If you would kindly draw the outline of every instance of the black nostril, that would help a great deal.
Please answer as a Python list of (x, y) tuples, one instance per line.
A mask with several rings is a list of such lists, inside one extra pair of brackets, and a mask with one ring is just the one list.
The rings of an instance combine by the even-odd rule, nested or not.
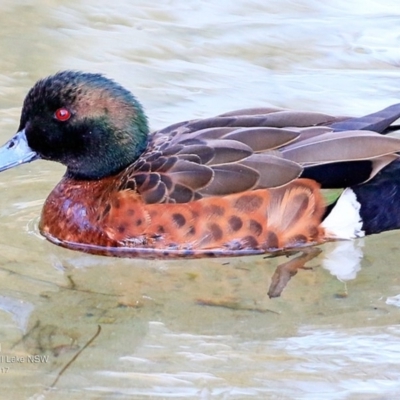
[(7, 148), (9, 149), (15, 146), (15, 141), (13, 140), (12, 139), (9, 143)]

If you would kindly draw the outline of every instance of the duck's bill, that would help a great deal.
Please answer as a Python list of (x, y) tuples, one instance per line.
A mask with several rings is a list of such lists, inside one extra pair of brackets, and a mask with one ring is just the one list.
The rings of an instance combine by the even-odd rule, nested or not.
[(24, 163), (27, 163), (39, 158), (38, 154), (31, 149), (28, 144), (24, 130), (21, 130), (10, 140), (1, 147), (0, 148), (0, 171), (6, 170)]

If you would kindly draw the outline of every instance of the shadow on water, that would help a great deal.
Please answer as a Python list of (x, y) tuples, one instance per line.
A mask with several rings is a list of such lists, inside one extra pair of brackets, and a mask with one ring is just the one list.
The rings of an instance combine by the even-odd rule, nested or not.
[[(398, 283), (394, 281), (390, 266), (396, 258), (394, 254), (378, 260), (374, 254), (367, 253), (352, 272), (341, 270), (341, 281), (334, 278), (326, 268), (327, 253), (337, 251), (337, 244), (332, 243), (322, 246), (323, 253), (309, 264), (311, 269), (299, 271), (278, 299), (269, 299), (267, 292), (275, 267), (282, 262), (282, 257), (267, 260), (260, 256), (243, 258), (168, 261), (124, 260), (81, 254), (57, 248), (31, 234), (25, 246), (29, 249), (36, 242), (36, 248), (22, 255), (9, 251), (8, 261), (1, 264), (1, 308), (7, 315), (2, 330), (2, 355), (24, 359), (21, 363), (2, 363), (9, 370), (8, 383), (17, 385), (23, 374), (28, 389), (25, 393), (51, 393), (42, 391), (49, 387), (62, 369), (96, 332), (98, 324), (102, 329), (101, 333), (61, 376), (57, 384), (58, 396), (67, 395), (71, 390), (96, 394), (104, 393), (106, 398), (131, 395), (157, 397), (170, 393), (177, 397), (195, 398), (204, 390), (210, 395), (225, 394), (235, 398), (264, 396), (281, 392), (290, 398), (296, 386), (303, 387), (305, 399), (315, 385), (306, 382), (317, 380), (319, 390), (334, 397), (335, 391), (343, 386), (351, 393), (364, 377), (355, 375), (352, 382), (346, 374), (362, 361), (367, 374), (374, 372), (397, 353), (395, 343), (400, 333), (397, 308), (387, 305), (380, 288), (385, 287), (387, 293), (397, 293)], [(27, 362), (31, 355), (47, 356), (46, 361)], [(320, 369), (331, 372), (331, 378), (327, 381), (320, 378)], [(386, 379), (399, 373), (394, 365)], [(373, 248), (376, 237), (369, 240)], [(284, 377), (278, 374), (278, 370), (285, 371)]]

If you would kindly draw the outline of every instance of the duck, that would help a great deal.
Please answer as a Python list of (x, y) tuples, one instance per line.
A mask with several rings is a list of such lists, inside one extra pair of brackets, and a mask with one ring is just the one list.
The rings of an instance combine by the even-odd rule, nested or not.
[[(363, 117), (335, 116), (317, 112), (299, 111), (270, 107), (243, 109), (208, 118), (182, 121), (151, 133), (143, 107), (132, 93), (114, 81), (100, 74), (68, 70), (59, 72), (38, 81), (29, 91), (24, 100), (17, 134), (0, 148), (0, 172), (38, 159), (58, 162), (66, 166), (65, 174), (44, 202), (39, 225), (40, 233), (50, 242), (70, 249), (96, 254), (120, 257), (216, 257), (261, 254), (275, 254), (321, 244), (330, 240), (354, 238), (400, 228), (400, 139), (389, 134), (396, 129), (395, 121), (400, 117), (400, 103)], [(339, 189), (339, 195), (329, 204), (326, 194)]]

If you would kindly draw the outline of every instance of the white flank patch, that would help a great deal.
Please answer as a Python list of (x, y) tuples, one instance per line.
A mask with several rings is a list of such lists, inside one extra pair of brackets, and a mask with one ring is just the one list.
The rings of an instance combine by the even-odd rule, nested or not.
[(360, 215), (360, 205), (353, 190), (347, 187), (342, 194), (331, 212), (323, 222), (321, 225), (325, 230), (325, 235), (327, 238), (342, 239), (352, 239), (366, 236), (365, 233), (362, 229), (362, 221)]

